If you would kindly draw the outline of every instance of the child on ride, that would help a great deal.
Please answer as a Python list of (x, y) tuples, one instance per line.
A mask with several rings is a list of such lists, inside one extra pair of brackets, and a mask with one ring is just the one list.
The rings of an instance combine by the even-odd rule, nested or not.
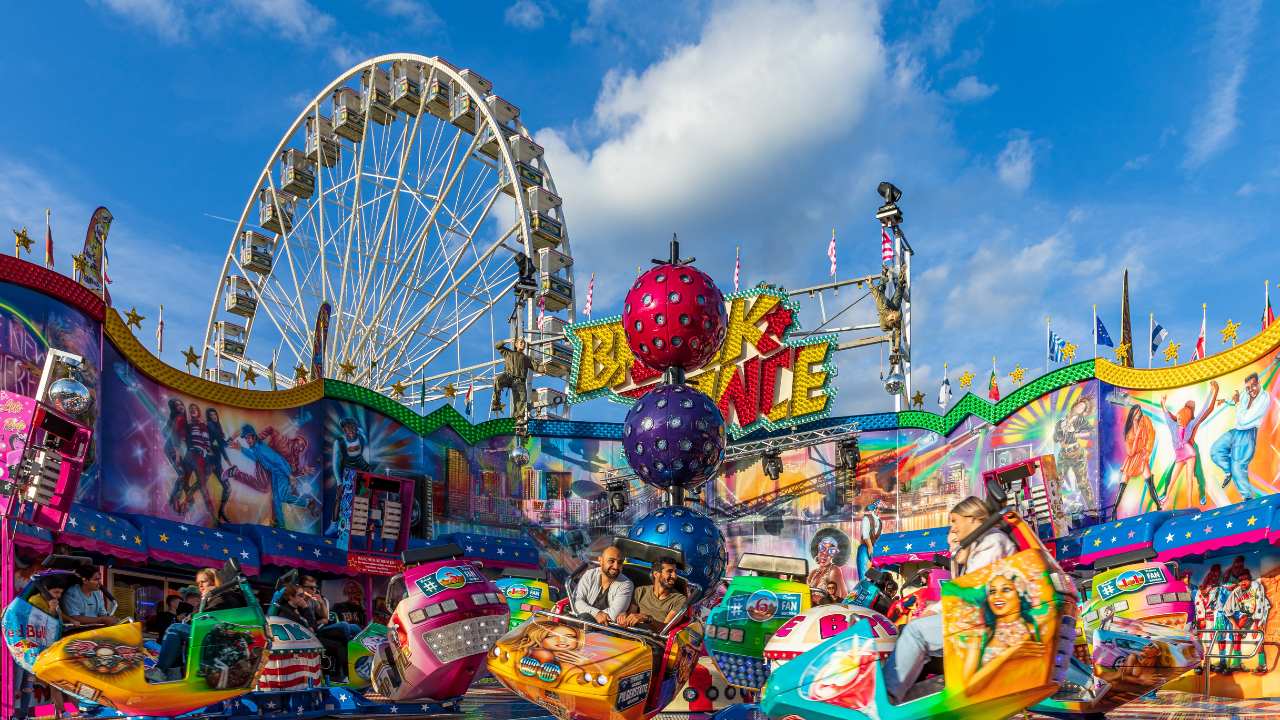
[[(884, 678), (887, 692), (894, 703), (900, 704), (930, 656), (941, 656), (943, 649), (943, 626), (941, 613), (935, 609), (903, 626), (894, 650), (884, 665)], [(956, 550), (960, 542), (989, 518), (991, 511), (983, 500), (971, 495), (958, 503), (951, 511), (949, 541), (952, 551), (952, 576), (956, 577), (977, 570), (1014, 554), (1018, 550), (1010, 538), (997, 528), (990, 529), (967, 548)]]

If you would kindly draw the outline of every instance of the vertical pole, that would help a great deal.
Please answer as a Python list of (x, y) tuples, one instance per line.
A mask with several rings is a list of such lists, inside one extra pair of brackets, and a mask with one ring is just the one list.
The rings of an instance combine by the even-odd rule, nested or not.
[[(4, 514), (0, 519), (0, 536), (4, 541), (4, 548), (0, 552), (0, 608), (7, 609), (14, 598), (15, 548), (13, 541), (11, 518)], [(0, 659), (0, 718), (12, 718), (14, 714), (15, 677), (14, 660), (7, 652)]]
[(911, 351), (912, 347), (911, 324), (911, 259), (912, 251), (905, 241), (900, 228), (896, 225), (894, 229), (895, 247), (895, 256), (902, 265), (902, 277), (906, 287), (903, 297), (901, 309), (902, 315), (902, 352), (903, 372), (905, 380), (903, 398), (910, 398), (914, 388), (912, 374), (912, 368)]
[(1153, 364), (1153, 358), (1154, 350), (1153, 346), (1154, 342), (1154, 313), (1149, 313), (1149, 330), (1147, 342), (1148, 356), (1148, 369), (1152, 368)]
[(1092, 325), (1093, 347), (1093, 357), (1097, 357), (1098, 334), (1097, 332), (1098, 326), (1096, 308), (1096, 304), (1092, 305), (1093, 320)]

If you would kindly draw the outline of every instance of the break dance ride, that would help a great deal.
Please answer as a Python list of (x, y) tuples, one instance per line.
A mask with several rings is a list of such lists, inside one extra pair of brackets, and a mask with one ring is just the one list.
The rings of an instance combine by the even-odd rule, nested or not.
[[(654, 717), (676, 698), (691, 678), (702, 654), (703, 634), (693, 622), (693, 608), (714, 590), (725, 573), (725, 550), (723, 534), (707, 516), (683, 504), (684, 490), (702, 485), (715, 474), (723, 459), (725, 444), (724, 418), (710, 398), (684, 382), (686, 372), (699, 368), (716, 354), (725, 336), (727, 321), (722, 294), (710, 278), (679, 257), (679, 245), (673, 238), (670, 257), (641, 275), (626, 296), (623, 318), (627, 341), (636, 359), (664, 375), (664, 381), (637, 400), (628, 413), (622, 434), (626, 459), (641, 480), (669, 492), (670, 505), (655, 510), (634, 523), (625, 538), (614, 539), (626, 572), (637, 585), (648, 584), (647, 571), (661, 558), (674, 558), (680, 580), (677, 589), (687, 597), (682, 609), (658, 631), (603, 624), (569, 614), (567, 601), (559, 604), (556, 612), (533, 610), (532, 617), (503, 637), (489, 656), (488, 670), (508, 689), (565, 720), (639, 720)], [(581, 575), (582, 569), (571, 579), (570, 588)]]

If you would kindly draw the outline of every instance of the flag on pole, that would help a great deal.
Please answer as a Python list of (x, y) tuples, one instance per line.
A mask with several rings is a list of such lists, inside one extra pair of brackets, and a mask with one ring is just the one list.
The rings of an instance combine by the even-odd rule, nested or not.
[(466, 415), (469, 417), (473, 414), (473, 384), (469, 384), (464, 399), (464, 407)]
[(995, 358), (993, 358), (993, 366), (989, 380), (988, 395), (989, 399), (993, 402), (1000, 402), (1000, 391), (998, 385), (998, 379), (995, 364)]
[(1196, 360), (1203, 359), (1206, 355), (1206, 331), (1207, 309), (1207, 304), (1202, 304), (1202, 322), (1199, 335), (1197, 339), (1193, 355), (1192, 360)]
[(894, 249), (893, 240), (886, 227), (882, 229), (882, 264), (886, 266), (891, 265), (894, 259)]
[(157, 356), (163, 355), (164, 318), (163, 317), (163, 307), (162, 303), (159, 307), (159, 316), (156, 331)]
[(426, 387), (425, 366), (424, 366), (421, 373), (419, 399), (420, 409), (425, 409), (426, 397)]
[(545, 314), (545, 295), (539, 296), (538, 305), (539, 310), (536, 324), (536, 328), (541, 331)]
[(1169, 333), (1167, 329), (1157, 322), (1155, 322), (1152, 315), (1153, 323), (1151, 338), (1151, 354), (1153, 355), (1157, 353), (1160, 347), (1167, 338)]
[(112, 284), (113, 281), (110, 278), (108, 273), (109, 261), (109, 256), (104, 245), (103, 250), (103, 264), (102, 273), (103, 281), (107, 284)]
[(51, 230), (51, 211), (46, 208), (46, 227), (45, 250), (45, 262), (46, 268), (51, 269), (55, 267), (53, 241)]
[(1110, 347), (1114, 347), (1114, 342), (1108, 332), (1104, 324), (1100, 318), (1095, 317), (1096, 321), (1095, 340), (1095, 344), (1102, 345)]
[(1047, 355), (1048, 361), (1052, 363), (1063, 362), (1063, 349), (1068, 342), (1049, 328), (1047, 336)]
[(593, 304), (594, 278), (594, 273), (592, 273), (589, 280), (584, 308), (584, 313), (589, 319), (592, 312)]
[(739, 290), (740, 272), (740, 246), (735, 248), (735, 265), (733, 277), (733, 283), (734, 291)]
[(938, 402), (940, 407), (945, 410), (949, 403), (952, 393), (952, 389), (949, 380), (948, 369), (948, 365), (944, 362), (944, 377), (938, 391)]
[(1275, 313), (1272, 307), (1269, 297), (1269, 280), (1267, 280), (1265, 290), (1265, 307), (1263, 316), (1262, 327), (1264, 330), (1275, 322)]
[(268, 371), (271, 387), (273, 391), (278, 389), (276, 369), (277, 353), (273, 351), (272, 359), (269, 364)]
[(835, 281), (837, 270), (836, 237), (836, 232), (834, 227), (833, 227), (827, 253), (830, 263), (830, 275), (833, 281)]

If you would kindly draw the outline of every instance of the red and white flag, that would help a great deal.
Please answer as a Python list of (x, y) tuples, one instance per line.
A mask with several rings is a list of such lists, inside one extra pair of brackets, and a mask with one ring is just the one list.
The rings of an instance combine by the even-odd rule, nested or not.
[(589, 318), (591, 315), (593, 306), (594, 274), (592, 272), (588, 285), (585, 303), (584, 304), (584, 314)]
[(51, 230), (51, 211), (46, 209), (46, 226), (45, 249), (45, 262), (46, 268), (53, 269), (55, 264), (54, 257), (53, 240)]
[(1195, 345), (1195, 349), (1192, 360), (1199, 360), (1205, 358), (1206, 354), (1206, 333), (1207, 303), (1202, 306), (1202, 322), (1199, 335)]
[(734, 291), (739, 290), (740, 270), (740, 245), (735, 250), (735, 265), (733, 277), (733, 283)]
[(836, 232), (833, 226), (830, 242), (829, 242), (827, 254), (830, 261), (830, 274), (833, 281), (835, 280), (837, 272), (836, 238)]
[(467, 416), (471, 416), (473, 412), (473, 385), (469, 384), (464, 397), (464, 408)]
[(894, 259), (894, 249), (893, 240), (886, 228), (882, 228), (882, 261), (883, 265), (887, 266), (892, 264)]
[(536, 327), (538, 331), (542, 331), (543, 322), (545, 314), (545, 296), (540, 296), (538, 302), (538, 307), (539, 311), (536, 323)]

